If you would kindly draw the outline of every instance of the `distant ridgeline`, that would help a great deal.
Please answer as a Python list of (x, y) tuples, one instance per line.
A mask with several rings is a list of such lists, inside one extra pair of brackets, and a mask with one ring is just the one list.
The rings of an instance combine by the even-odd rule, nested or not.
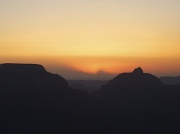
[(160, 77), (160, 79), (164, 85), (180, 85), (180, 76), (175, 77), (167, 76), (163, 76), (165, 77)]
[[(42, 65), (34, 64), (12, 64), (8, 63), (6, 64), (0, 64), (0, 133), (13, 134), (11, 133), (26, 134), (76, 134), (128, 134), (137, 133), (139, 134), (180, 133), (179, 123), (180, 117), (180, 85), (172, 85), (164, 86), (160, 80), (155, 76), (144, 72), (140, 67), (135, 69), (133, 72), (120, 74), (111, 80), (106, 82), (102, 82), (104, 85), (100, 87), (98, 91), (94, 91), (91, 95), (84, 91), (70, 87), (65, 79), (58, 75), (47, 72)], [(95, 85), (99, 85), (97, 80)]]

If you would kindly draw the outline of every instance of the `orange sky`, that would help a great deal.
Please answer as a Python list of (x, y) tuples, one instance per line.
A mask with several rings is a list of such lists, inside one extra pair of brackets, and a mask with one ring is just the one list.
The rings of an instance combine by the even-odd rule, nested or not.
[(44, 64), (48, 71), (61, 74), (66, 78), (76, 78), (85, 77), (84, 75), (76, 73), (72, 75), (67, 71), (81, 72), (94, 74), (98, 72), (104, 72), (108, 74), (117, 74), (126, 71), (132, 71), (134, 67), (142, 66), (146, 72), (152, 73), (158, 76), (165, 75), (180, 75), (180, 10), (180, 1), (176, 0), (171, 0), (157, 1), (153, 0), (149, 1), (141, 0), (124, 0), (120, 1), (112, 0), (94, 0), (90, 1), (82, 0), (68, 0), (64, 1), (50, 0), (0, 0), (0, 63), (9, 62), (34, 63)]

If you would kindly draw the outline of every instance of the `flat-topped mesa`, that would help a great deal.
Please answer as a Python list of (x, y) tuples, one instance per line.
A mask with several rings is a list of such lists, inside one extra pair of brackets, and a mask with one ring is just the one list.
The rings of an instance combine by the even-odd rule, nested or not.
[(23, 73), (25, 74), (29, 74), (34, 73), (32, 74), (37, 73), (45, 73), (47, 72), (43, 66), (38, 64), (27, 64), (11, 63), (3, 63), (5, 64), (0, 64), (0, 73), (8, 73), (19, 74)]
[[(25, 88), (32, 87), (36, 88), (38, 87), (42, 87), (46, 88), (47, 87), (63, 89), (67, 89), (68, 87), (68, 85), (65, 79), (57, 74), (53, 74), (49, 72), (47, 72), (43, 66), (38, 64), (28, 64), (10, 63), (6, 63), (4, 64), (0, 64), (0, 85), (2, 85), (14, 87), (27, 87)], [(12, 86), (13, 82), (15, 85)]]

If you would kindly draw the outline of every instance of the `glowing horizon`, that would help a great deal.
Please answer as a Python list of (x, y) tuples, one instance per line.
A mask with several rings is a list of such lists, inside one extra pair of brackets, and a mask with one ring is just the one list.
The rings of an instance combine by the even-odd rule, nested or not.
[[(103, 72), (111, 74), (117, 74), (126, 71), (132, 71), (133, 68), (140, 66), (145, 70), (158, 76), (167, 75), (180, 75), (180, 36), (180, 7), (179, 9), (180, 1), (176, 0), (153, 1), (133, 0), (124, 0), (120, 1), (112, 0), (94, 0), (90, 1), (76, 0), (68, 0), (64, 1), (52, 0), (0, 0), (0, 23), (1, 27), (0, 32), (0, 63), (8, 62), (35, 63), (42, 64), (50, 71), (61, 74), (68, 78), (70, 74), (62, 69), (66, 67), (77, 72), (83, 72), (89, 74), (96, 74), (99, 72)], [(78, 73), (73, 76), (74, 79)]]

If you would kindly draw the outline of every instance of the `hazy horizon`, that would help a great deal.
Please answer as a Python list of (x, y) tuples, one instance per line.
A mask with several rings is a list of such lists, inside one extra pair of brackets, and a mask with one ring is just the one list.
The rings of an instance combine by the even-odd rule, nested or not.
[[(63, 77), (67, 80), (100, 80), (104, 81), (113, 79), (115, 77), (120, 74), (125, 73), (131, 73), (133, 72), (135, 68), (132, 68), (132, 70), (124, 70), (123, 72), (115, 73), (110, 73), (102, 71), (100, 71), (96, 73), (91, 73), (85, 72), (78, 70), (76, 70), (72, 68), (66, 66), (56, 67), (56, 69), (53, 65), (52, 68), (49, 68), (45, 66), (42, 66), (46, 69), (45, 70), (51, 73), (58, 74)], [(146, 73), (150, 73), (160, 78), (161, 77), (174, 77), (178, 76), (179, 77), (180, 75), (157, 75), (150, 72), (148, 72), (142, 68), (143, 72)], [(34, 63), (0, 63), (0, 65), (3, 64), (27, 64), (25, 65), (31, 64), (40, 65), (42, 64)]]

